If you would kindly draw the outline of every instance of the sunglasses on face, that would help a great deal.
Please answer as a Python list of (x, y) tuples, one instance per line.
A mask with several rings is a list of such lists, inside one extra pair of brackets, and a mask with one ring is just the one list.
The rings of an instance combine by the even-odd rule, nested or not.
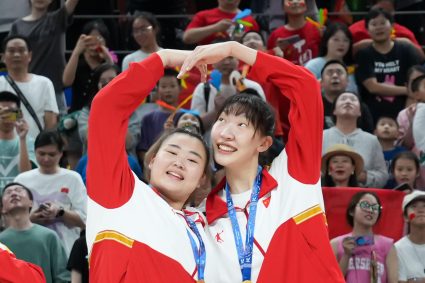
[(361, 209), (366, 210), (371, 210), (375, 212), (376, 212), (380, 211), (381, 207), (379, 204), (371, 204), (366, 201), (362, 201), (358, 203), (358, 205)]

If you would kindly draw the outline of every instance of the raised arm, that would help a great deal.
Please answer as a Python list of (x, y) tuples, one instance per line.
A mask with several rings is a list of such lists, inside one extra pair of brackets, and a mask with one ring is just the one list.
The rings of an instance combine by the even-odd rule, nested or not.
[(89, 118), (88, 137), (87, 191), (91, 199), (108, 208), (118, 207), (124, 204), (132, 195), (134, 183), (134, 178), (127, 161), (127, 155), (125, 149), (125, 140), (129, 119), (131, 115), (141, 102), (150, 92), (163, 74), (163, 67), (181, 64), (188, 52), (171, 50), (162, 50), (141, 62), (131, 64), (128, 70), (119, 75), (97, 94), (93, 101)]
[(5, 246), (0, 243), (0, 264), (2, 268), (0, 270), (0, 282), (32, 282), (36, 283), (41, 282), (46, 282), (44, 274), (41, 268), (33, 264), (17, 259), (9, 249)]
[(280, 94), (286, 96), (291, 102), (291, 106), (289, 114), (289, 119), (291, 127), (286, 148), (288, 155), (288, 170), (292, 177), (305, 183), (312, 184), (316, 184), (320, 177), (320, 170), (322, 139), (323, 119), (323, 108), (319, 84), (314, 75), (304, 68), (293, 64), (286, 60), (278, 57), (259, 52), (236, 42), (227, 42), (202, 46), (198, 46), (193, 53), (185, 61), (181, 69), (180, 77), (192, 68), (196, 66), (200, 67), (206, 64), (213, 64), (226, 57), (232, 56), (248, 64), (253, 66), (250, 75), (252, 79), (258, 82), (269, 81), (280, 89)]

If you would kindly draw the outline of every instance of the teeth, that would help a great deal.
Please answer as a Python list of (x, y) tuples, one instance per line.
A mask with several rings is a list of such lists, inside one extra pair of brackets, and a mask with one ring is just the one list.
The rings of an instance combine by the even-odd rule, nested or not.
[(230, 152), (234, 152), (236, 150), (232, 147), (220, 144), (219, 146), (218, 144), (218, 148), (224, 151)]
[(182, 179), (184, 178), (180, 175), (174, 172), (170, 171), (166, 172), (171, 175), (180, 179)]

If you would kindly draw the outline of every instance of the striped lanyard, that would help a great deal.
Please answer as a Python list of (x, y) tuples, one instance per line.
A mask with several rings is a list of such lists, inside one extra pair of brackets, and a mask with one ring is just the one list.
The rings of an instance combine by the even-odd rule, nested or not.
[(204, 282), (204, 273), (206, 261), (206, 253), (205, 246), (199, 231), (195, 223), (191, 218), (186, 215), (184, 215), (187, 223), (190, 229), (195, 234), (198, 239), (199, 243), (199, 249), (198, 247), (195, 241), (195, 240), (188, 229), (186, 229), (187, 234), (190, 240), (191, 245), (198, 272), (198, 281), (196, 282)]
[(245, 247), (243, 246), (242, 237), (237, 219), (236, 212), (230, 192), (229, 186), (227, 182), (225, 188), (226, 194), (226, 198), (228, 210), (228, 214), (231, 221), (233, 232), (235, 242), (240, 266), (242, 274), (242, 282), (251, 282), (251, 275), (252, 263), (253, 251), (254, 235), (255, 221), (261, 183), (262, 177), (262, 168), (263, 167), (259, 166), (257, 172), (257, 176), (254, 182), (250, 199), (248, 222), (247, 223), (245, 242)]

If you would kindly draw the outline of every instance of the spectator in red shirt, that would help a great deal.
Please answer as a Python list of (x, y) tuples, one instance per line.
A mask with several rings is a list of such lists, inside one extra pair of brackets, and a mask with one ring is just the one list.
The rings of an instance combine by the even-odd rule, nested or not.
[[(371, 44), (372, 40), (370, 35), (365, 24), (365, 20), (363, 19), (350, 25), (349, 29), (352, 34), (353, 38), (353, 53), (356, 53), (358, 50)], [(412, 31), (405, 27), (397, 23), (393, 23), (392, 36), (397, 40), (403, 41), (413, 45), (419, 52), (424, 57), (424, 54), (422, 49), (415, 37)], [(371, 9), (381, 8), (389, 13), (394, 14), (394, 5), (392, 0), (379, 0)]]
[(208, 44), (219, 38), (224, 38), (226, 39), (230, 37), (229, 32), (232, 33), (233, 28), (241, 29), (240, 35), (247, 31), (252, 30), (259, 31), (259, 27), (253, 16), (246, 16), (243, 20), (252, 24), (252, 27), (236, 25), (232, 20), (240, 11), (239, 7), (240, 0), (218, 0), (218, 7), (211, 9), (198, 12), (193, 18), (187, 27), (183, 35), (183, 42), (187, 44), (202, 44), (200, 45)]
[(305, 2), (305, 0), (284, 0), (284, 11), (287, 16), (287, 22), (285, 25), (278, 28), (272, 32), (268, 40), (267, 49), (271, 49), (278, 45), (283, 50), (285, 59), (286, 59), (298, 65), (303, 65), (309, 61), (309, 60), (318, 56), (319, 46), (321, 37), (319, 29), (305, 19), (305, 13), (307, 9)]

